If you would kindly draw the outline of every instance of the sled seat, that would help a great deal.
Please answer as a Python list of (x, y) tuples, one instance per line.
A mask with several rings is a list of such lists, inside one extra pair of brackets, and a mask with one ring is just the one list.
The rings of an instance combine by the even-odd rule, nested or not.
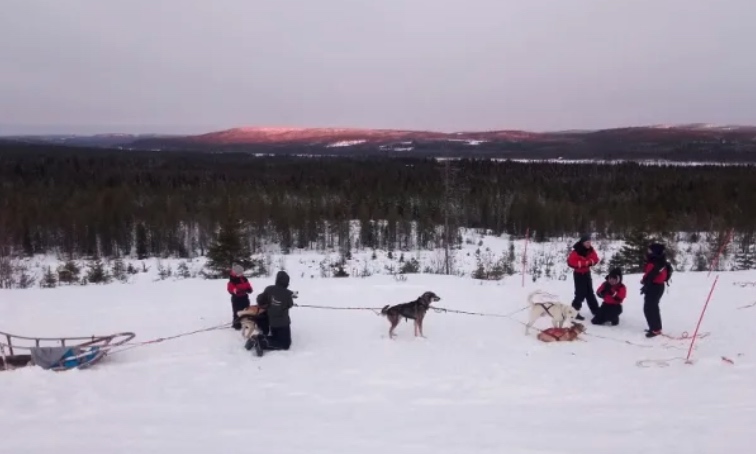
[(91, 346), (89, 347), (34, 347), (30, 348), (30, 352), (31, 358), (34, 364), (44, 369), (59, 371), (77, 368), (82, 369), (90, 366), (98, 361), (105, 356), (106, 351), (98, 346)]

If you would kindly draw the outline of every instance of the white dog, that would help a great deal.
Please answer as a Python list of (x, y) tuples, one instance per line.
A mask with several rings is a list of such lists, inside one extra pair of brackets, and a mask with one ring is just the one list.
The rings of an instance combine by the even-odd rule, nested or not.
[[(567, 320), (573, 321), (579, 312), (570, 305), (564, 304), (558, 301), (556, 296), (539, 291), (535, 291), (528, 295), (529, 313), (529, 319), (526, 325), (525, 335), (529, 334), (529, 330), (533, 325), (536, 320), (547, 315), (551, 318), (553, 327), (558, 328), (563, 328), (564, 324)], [(551, 299), (543, 301), (536, 301), (536, 297), (540, 295), (544, 295)]]

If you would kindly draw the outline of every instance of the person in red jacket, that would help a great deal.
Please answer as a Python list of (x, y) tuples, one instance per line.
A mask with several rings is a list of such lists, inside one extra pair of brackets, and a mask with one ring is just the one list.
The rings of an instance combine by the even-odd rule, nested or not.
[(231, 301), (233, 314), (232, 325), (235, 330), (241, 330), (241, 324), (237, 312), (242, 310), (250, 306), (249, 294), (253, 292), (252, 286), (244, 275), (242, 265), (234, 264), (230, 272), (230, 276), (227, 285), (227, 290), (231, 297)]
[[(582, 302), (586, 300), (591, 313), (595, 316), (599, 310), (599, 306), (593, 289), (591, 273), (591, 267), (595, 265), (599, 262), (599, 258), (595, 250), (592, 248), (590, 235), (583, 235), (574, 246), (567, 259), (568, 266), (573, 269), (573, 273), (575, 290), (575, 295), (572, 303), (572, 307), (579, 311), (582, 306)], [(582, 315), (578, 314), (576, 320), (585, 320)]]
[(646, 333), (646, 337), (651, 338), (662, 334), (662, 324), (659, 305), (660, 301), (665, 289), (665, 285), (671, 276), (672, 268), (666, 257), (665, 247), (663, 244), (653, 243), (649, 247), (643, 276), (641, 282), (642, 285), (641, 292), (644, 296), (644, 313), (648, 326)]
[(607, 276), (605, 282), (596, 290), (596, 295), (603, 299), (603, 301), (596, 316), (591, 320), (592, 324), (601, 325), (609, 322), (613, 326), (619, 325), (619, 317), (623, 311), (622, 304), (626, 298), (627, 292), (626, 286), (622, 282), (622, 271), (619, 267), (611, 270)]

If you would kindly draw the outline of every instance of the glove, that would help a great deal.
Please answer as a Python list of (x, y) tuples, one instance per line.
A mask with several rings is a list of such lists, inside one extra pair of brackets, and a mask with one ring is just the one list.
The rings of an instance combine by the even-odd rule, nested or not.
[(644, 285), (642, 288), (641, 286), (640, 293), (641, 295), (645, 294), (646, 290), (645, 286)]
[(298, 291), (294, 291), (296, 292), (293, 292), (292, 297), (294, 299), (298, 298)]

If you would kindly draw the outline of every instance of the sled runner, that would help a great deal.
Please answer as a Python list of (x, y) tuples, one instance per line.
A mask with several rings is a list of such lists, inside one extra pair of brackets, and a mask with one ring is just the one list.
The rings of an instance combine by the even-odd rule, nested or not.
[(113, 347), (122, 345), (134, 338), (135, 334), (130, 332), (120, 333), (104, 336), (76, 337), (44, 338), (27, 337), (0, 332), (0, 370), (8, 370), (35, 365), (44, 369), (56, 371), (63, 371), (73, 369), (85, 369), (95, 364), (104, 358)]

